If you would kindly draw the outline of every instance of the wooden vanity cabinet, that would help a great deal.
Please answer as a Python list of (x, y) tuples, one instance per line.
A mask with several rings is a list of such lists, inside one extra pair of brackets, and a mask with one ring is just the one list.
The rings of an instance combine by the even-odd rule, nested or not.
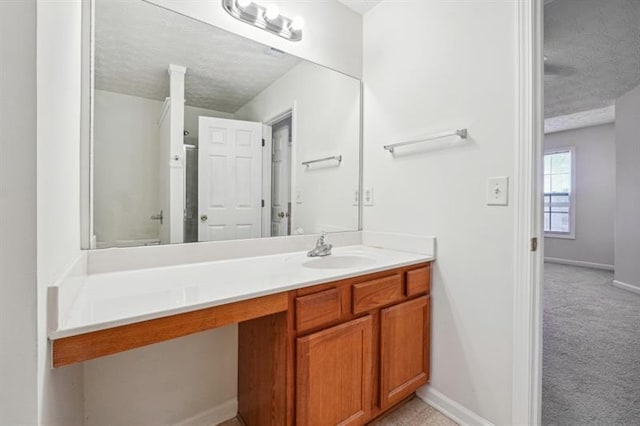
[(385, 409), (394, 405), (413, 393), (417, 388), (427, 383), (429, 378), (429, 354), (430, 344), (429, 340), (430, 322), (430, 296), (423, 296), (382, 310), (380, 324), (380, 407)]
[(372, 340), (373, 328), (372, 317), (368, 315), (297, 339), (296, 347), (297, 353), (296, 376), (296, 425), (362, 425), (370, 416), (372, 406), (371, 402)]
[(378, 417), (409, 397), (429, 380), (430, 328), (430, 264), (426, 263), (305, 288), (289, 292), (289, 310), (270, 319), (259, 319), (239, 324), (239, 414), (247, 426), (277, 425), (304, 426), (363, 425)]

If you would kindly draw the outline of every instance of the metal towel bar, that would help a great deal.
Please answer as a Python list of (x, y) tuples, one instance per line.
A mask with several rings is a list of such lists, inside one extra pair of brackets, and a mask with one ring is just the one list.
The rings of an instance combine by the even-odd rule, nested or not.
[(338, 155), (336, 156), (332, 156), (319, 159), (302, 162), (302, 165), (307, 166), (311, 165), (310, 164), (327, 161), (334, 160), (338, 161), (340, 163), (342, 160), (342, 155)]
[(465, 140), (468, 136), (468, 132), (466, 128), (453, 131), (449, 131), (436, 134), (432, 135), (422, 138), (414, 140), (392, 144), (386, 145), (382, 148), (389, 151), (389, 152), (393, 153), (395, 148), (403, 146), (420, 143), (453, 136), (458, 136)]

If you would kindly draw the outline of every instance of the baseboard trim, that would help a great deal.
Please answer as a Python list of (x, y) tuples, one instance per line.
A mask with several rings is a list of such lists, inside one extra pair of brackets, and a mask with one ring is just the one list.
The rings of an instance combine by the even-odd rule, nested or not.
[(207, 410), (189, 418), (174, 424), (173, 426), (214, 426), (231, 419), (237, 416), (238, 402), (235, 397)]
[(614, 265), (604, 264), (589, 262), (572, 260), (566, 259), (545, 257), (544, 260), (545, 262), (575, 266), (584, 267), (603, 270), (614, 271)]
[(460, 425), (465, 426), (493, 426), (492, 423), (447, 396), (436, 390), (431, 386), (427, 386), (418, 390), (416, 394), (419, 398), (439, 411)]
[(640, 294), (640, 287), (630, 284), (619, 281), (618, 280), (614, 280), (613, 282), (613, 286), (636, 294)]

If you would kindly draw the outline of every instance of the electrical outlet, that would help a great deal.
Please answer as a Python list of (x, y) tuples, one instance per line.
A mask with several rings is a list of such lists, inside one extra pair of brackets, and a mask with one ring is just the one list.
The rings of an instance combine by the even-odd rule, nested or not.
[(487, 205), (494, 206), (508, 206), (508, 177), (503, 176), (501, 177), (492, 177), (488, 179), (486, 199), (487, 199)]
[(374, 204), (374, 195), (372, 186), (364, 189), (363, 199), (365, 207), (366, 206), (373, 206)]

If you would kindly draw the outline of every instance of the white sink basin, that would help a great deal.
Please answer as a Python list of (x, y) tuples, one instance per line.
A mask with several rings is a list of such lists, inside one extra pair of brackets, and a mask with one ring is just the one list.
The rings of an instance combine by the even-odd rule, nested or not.
[(333, 254), (328, 256), (313, 258), (301, 264), (304, 267), (314, 269), (345, 269), (357, 267), (362, 267), (372, 265), (376, 263), (376, 259), (370, 256), (359, 254)]

